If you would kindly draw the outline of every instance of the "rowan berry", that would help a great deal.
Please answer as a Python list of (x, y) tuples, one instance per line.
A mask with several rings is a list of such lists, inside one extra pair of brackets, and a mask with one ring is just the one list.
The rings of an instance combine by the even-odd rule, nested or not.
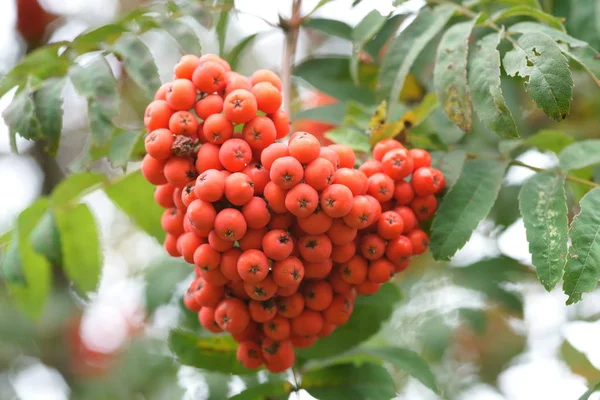
[(246, 90), (241, 89), (237, 89), (228, 94), (226, 98), (225, 98), (223, 110), (226, 117), (233, 123), (246, 123), (255, 117), (258, 109), (256, 99), (252, 93)]
[(380, 203), (382, 203), (390, 200), (393, 198), (395, 187), (394, 181), (388, 176), (383, 173), (376, 173), (369, 177), (368, 180), (369, 184), (367, 193), (372, 196)]
[(314, 212), (319, 204), (319, 196), (316, 190), (307, 184), (301, 183), (290, 189), (286, 195), (285, 202), (287, 210), (297, 217), (300, 218), (306, 218)]
[(166, 96), (166, 102), (173, 110), (180, 111), (186, 111), (193, 108), (196, 101), (196, 89), (191, 81), (184, 79), (175, 79), (167, 89)]
[(273, 122), (276, 129), (277, 139), (281, 139), (287, 136), (290, 132), (291, 126), (288, 113), (284, 109), (279, 109), (274, 113), (267, 116), (273, 121)]
[(196, 178), (197, 174), (193, 163), (189, 158), (172, 157), (166, 161), (164, 168), (164, 174), (167, 181), (175, 187), (183, 188), (189, 181)]
[(271, 120), (267, 117), (258, 115), (254, 117), (244, 125), (242, 132), (243, 139), (246, 140), (252, 149), (260, 150), (264, 149), (275, 142), (277, 134), (275, 126)]
[(381, 161), (375, 160), (366, 160), (359, 168), (359, 170), (364, 173), (367, 177), (370, 177), (375, 174), (379, 173), (383, 173), (383, 165)]
[(262, 82), (267, 82), (274, 86), (280, 93), (283, 89), (281, 79), (277, 75), (277, 74), (269, 70), (261, 69), (256, 71), (252, 74), (250, 79), (253, 86), (255, 86)]
[(198, 315), (199, 322), (205, 329), (213, 333), (219, 333), (224, 331), (217, 323), (215, 319), (215, 309), (207, 307), (202, 307)]
[(277, 285), (273, 280), (272, 276), (268, 275), (264, 279), (258, 282), (244, 282), (244, 288), (246, 292), (251, 299), (262, 301), (267, 300), (273, 297), (277, 290)]
[(403, 180), (395, 181), (394, 198), (399, 205), (406, 205), (410, 203), (414, 199), (415, 193), (413, 187), (410, 182), (407, 182)]
[(421, 254), (425, 252), (429, 246), (429, 238), (427, 234), (423, 231), (419, 229), (415, 229), (407, 234), (407, 235), (410, 240), (412, 244), (413, 250), (413, 254), (416, 255)]
[(389, 151), (397, 149), (404, 149), (404, 146), (398, 141), (394, 139), (384, 139), (375, 145), (372, 152), (374, 160), (378, 161), (382, 161), (384, 157)]
[(367, 261), (363, 257), (359, 255), (355, 255), (347, 262), (341, 265), (341, 278), (348, 283), (356, 285), (361, 283), (365, 280), (367, 275), (368, 267)]
[(234, 298), (226, 298), (218, 304), (215, 310), (215, 319), (220, 328), (229, 333), (240, 333), (244, 331), (250, 322), (250, 316), (246, 305), (241, 300)]
[(378, 235), (374, 234), (368, 234), (363, 236), (360, 242), (360, 247), (361, 253), (364, 258), (368, 260), (376, 260), (381, 258), (384, 256), (386, 248), (386, 244), (385, 240)]
[(308, 282), (305, 284), (302, 290), (305, 300), (305, 307), (315, 311), (323, 311), (330, 305), (333, 299), (333, 290), (330, 283), (325, 280), (317, 280)]
[(253, 320), (259, 323), (263, 323), (268, 321), (272, 319), (276, 316), (277, 312), (277, 307), (273, 298), (265, 301), (250, 300), (249, 305), (249, 310), (252, 320)]
[(317, 262), (330, 257), (332, 249), (332, 244), (327, 235), (321, 234), (323, 235), (311, 235), (302, 237), (298, 241), (298, 249), (303, 259), (309, 262)]
[(216, 62), (208, 61), (204, 62), (201, 62), (194, 71), (192, 77), (193, 85), (199, 90), (204, 93), (214, 93), (225, 89), (227, 82), (225, 75), (226, 71), (222, 65)]
[(402, 148), (398, 148), (387, 152), (383, 158), (382, 161), (384, 173), (395, 180), (402, 180), (413, 172), (413, 162), (407, 150)]
[(223, 114), (212, 114), (204, 121), (203, 128), (203, 135), (208, 143), (217, 144), (222, 144), (233, 137), (234, 130), (233, 125)]
[(223, 166), (220, 161), (219, 156), (220, 147), (210, 143), (206, 143), (201, 145), (198, 151), (197, 157), (195, 165), (197, 171), (200, 173), (210, 169), (223, 170)]
[(162, 160), (157, 160), (148, 154), (144, 156), (141, 165), (141, 171), (146, 180), (150, 183), (154, 185), (160, 185), (167, 184), (168, 182), (164, 174), (164, 170), (165, 162)]
[(431, 155), (426, 150), (420, 149), (415, 148), (408, 151), (410, 155), (413, 159), (414, 167), (414, 171), (415, 171), (421, 168), (430, 167), (432, 162)]
[(281, 107), (282, 103), (282, 96), (281, 91), (277, 89), (274, 85), (269, 82), (257, 82), (252, 88), (251, 92), (256, 98), (259, 111), (260, 110), (267, 114), (271, 114), (277, 111)]
[(216, 223), (216, 219), (217, 213), (212, 203), (198, 199), (192, 202), (187, 208), (186, 215), (192, 226), (202, 231), (206, 231), (207, 235)]
[(382, 213), (378, 219), (377, 224), (377, 233), (383, 238), (387, 240), (394, 239), (401, 235), (404, 229), (404, 223), (401, 217), (397, 212), (393, 211), (387, 211)]
[(238, 347), (236, 351), (236, 356), (239, 361), (245, 367), (249, 369), (255, 369), (259, 367), (263, 364), (263, 360), (262, 353), (260, 346), (257, 341), (243, 341)]
[[(241, 281), (242, 279), (238, 272), (237, 267), (237, 263), (242, 252), (239, 248), (231, 248), (222, 252), (220, 259), (219, 268), (222, 274), (230, 281)], [(229, 241), (231, 242), (233, 246), (233, 242)], [(242, 290), (242, 292), (246, 292)], [(210, 235), (209, 238), (210, 241)]]
[(187, 232), (180, 235), (177, 241), (177, 246), (178, 250), (184, 258), (186, 262), (190, 263), (194, 263), (194, 254), (198, 247), (207, 241), (199, 237), (195, 233)]
[(247, 231), (247, 224), (241, 212), (232, 208), (226, 208), (218, 213), (214, 221), (214, 228), (218, 236), (223, 239), (234, 241), (241, 239)]
[(396, 238), (389, 241), (386, 247), (385, 256), (392, 262), (396, 265), (405, 261), (413, 254), (413, 246), (411, 240), (406, 236), (400, 236)]
[(395, 269), (394, 264), (385, 258), (381, 258), (370, 262), (368, 272), (368, 280), (373, 283), (381, 284), (386, 282), (390, 279), (393, 274)]
[(350, 147), (344, 145), (338, 144), (328, 145), (329, 148), (333, 150), (338, 154), (340, 162), (339, 165), (342, 168), (354, 168), (356, 160), (354, 152)]
[(345, 324), (348, 320), (353, 312), (354, 306), (353, 300), (347, 295), (342, 294), (338, 294), (334, 296), (334, 297), (330, 305), (323, 313), (325, 323), (333, 324), (337, 326)]
[(283, 189), (288, 190), (295, 186), (297, 184), (303, 179), (304, 173), (303, 167), (299, 161), (293, 157), (289, 156), (285, 156), (274, 160), (270, 168), (270, 180)]
[(418, 220), (427, 220), (433, 216), (437, 207), (437, 202), (436, 197), (432, 195), (421, 197), (417, 197), (409, 204), (415, 214)]
[(145, 148), (148, 154), (154, 158), (160, 160), (165, 160), (171, 156), (171, 147), (174, 141), (173, 134), (167, 129), (159, 129), (150, 133), (145, 139)]
[(286, 297), (278, 297), (274, 300), (277, 306), (277, 313), (287, 318), (294, 318), (299, 315), (303, 311), (304, 307), (304, 298), (301, 293), (296, 292)]
[(295, 335), (302, 336), (309, 336), (316, 335), (320, 332), (323, 327), (324, 322), (323, 315), (319, 312), (315, 311), (305, 308), (300, 314), (291, 320), (291, 325), (292, 331)]
[(302, 262), (296, 257), (292, 256), (280, 261), (276, 261), (273, 265), (273, 279), (278, 286), (283, 287), (298, 286), (303, 279), (305, 272)]
[(246, 282), (254, 283), (259, 282), (266, 278), (266, 277), (269, 272), (269, 261), (266, 255), (261, 250), (251, 249), (243, 252), (240, 256), (237, 262), (237, 267), (240, 277)]
[(145, 111), (144, 118), (144, 124), (149, 133), (158, 129), (168, 129), (170, 117), (172, 116), (175, 111), (169, 105), (166, 100), (155, 100), (148, 105)]
[(170, 208), (175, 206), (173, 199), (173, 193), (175, 188), (170, 184), (157, 185), (154, 191), (154, 196), (155, 202), (159, 205), (164, 208)]

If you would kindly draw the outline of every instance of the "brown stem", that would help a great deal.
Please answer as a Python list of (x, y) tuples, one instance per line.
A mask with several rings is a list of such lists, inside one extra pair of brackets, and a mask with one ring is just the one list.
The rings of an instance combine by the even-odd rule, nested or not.
[(285, 34), (285, 44), (283, 53), (281, 77), (282, 79), (284, 99), (284, 108), (291, 117), (292, 82), (292, 73), (294, 62), (299, 31), (302, 19), (301, 20), (300, 11), (302, 0), (293, 0), (292, 13), (290, 19), (280, 22)]

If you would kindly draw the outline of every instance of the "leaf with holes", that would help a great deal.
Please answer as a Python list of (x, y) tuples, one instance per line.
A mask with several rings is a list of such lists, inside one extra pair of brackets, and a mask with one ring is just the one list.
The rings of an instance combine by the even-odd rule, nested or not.
[(580, 203), (581, 211), (572, 221), (570, 229), (571, 245), (568, 252), (563, 284), (563, 290), (569, 297), (566, 304), (572, 304), (581, 300), (583, 293), (594, 291), (600, 279), (600, 188), (596, 188), (585, 194)]
[(564, 170), (574, 170), (584, 168), (593, 165), (600, 164), (600, 140), (594, 139), (590, 139), (573, 143), (562, 150), (559, 155), (559, 165)]
[(170, 333), (168, 341), (170, 349), (177, 357), (178, 361), (182, 364), (211, 371), (238, 375), (251, 373), (254, 372), (246, 368), (236, 359), (237, 344), (230, 336), (209, 336), (211, 337), (199, 336), (195, 333), (179, 330), (174, 330)]
[(425, 47), (442, 29), (451, 17), (455, 10), (455, 6), (449, 5), (442, 5), (433, 10), (426, 9), (418, 13), (416, 19), (391, 42), (383, 59), (378, 78), (378, 101), (388, 99), (388, 106), (393, 107), (398, 101), (407, 76), (417, 57)]
[(568, 212), (564, 185), (565, 181), (565, 176), (551, 172), (536, 174), (524, 183), (519, 194), (519, 206), (523, 219), (529, 244), (529, 250), (540, 281), (549, 292), (562, 277), (564, 265), (566, 261), (568, 233)]
[(202, 48), (198, 37), (192, 28), (184, 21), (180, 19), (171, 19), (165, 18), (160, 21), (161, 26), (177, 43), (182, 53), (187, 54), (192, 54), (200, 56), (202, 51)]
[(145, 93), (148, 99), (152, 99), (156, 91), (161, 85), (161, 83), (156, 64), (147, 46), (137, 37), (131, 34), (123, 34), (115, 43), (113, 48), (119, 58), (122, 62), (127, 73), (131, 78)]
[(94, 216), (86, 204), (81, 203), (71, 207), (64, 207), (55, 209), (56, 224), (60, 233), (62, 260), (62, 266), (68, 278), (73, 281), (78, 290), (83, 294), (94, 291), (98, 284), (102, 266), (102, 248), (99, 242), (99, 234)]
[(431, 250), (436, 260), (450, 259), (458, 250), (464, 246), (481, 220), (487, 216), (493, 205), (500, 188), (508, 163), (490, 159), (474, 159), (466, 162), (458, 180), (445, 197), (440, 206), (433, 221), (431, 237)]
[(139, 198), (153, 198), (154, 186), (147, 182), (139, 170), (138, 170), (109, 185), (105, 190), (109, 198), (124, 212), (132, 218), (139, 227), (162, 243), (165, 237), (165, 232), (162, 228), (160, 220), (164, 210), (154, 202), (140, 202)]
[(343, 400), (347, 399), (360, 400), (388, 400), (394, 397), (396, 394), (394, 383), (391, 377), (387, 371), (383, 366), (371, 363), (364, 363), (360, 365), (345, 364), (334, 365), (327, 367), (308, 370), (304, 375), (302, 381), (302, 388), (308, 391), (312, 396), (321, 400)]
[(500, 74), (500, 56), (497, 48), (503, 36), (503, 32), (493, 33), (485, 36), (476, 43), (469, 57), (468, 68), (469, 66), (468, 85), (473, 101), (473, 107), (478, 117), (487, 128), (504, 138), (515, 138), (519, 136), (516, 125), (502, 93)]
[(470, 132), (472, 128), (472, 113), (470, 96), (467, 87), (467, 66), (468, 44), (470, 35), (476, 20), (476, 18), (469, 21), (458, 23), (450, 27), (444, 34), (438, 47), (434, 73), (434, 82), (438, 99), (444, 111), (450, 120), (466, 132)]
[(525, 87), (528, 92), (539, 108), (543, 110), (548, 116), (557, 121), (563, 120), (568, 114), (573, 93), (573, 82), (568, 63), (555, 41), (545, 33), (525, 33), (514, 44), (513, 49), (506, 53), (503, 60), (504, 68), (509, 76), (519, 76), (526, 79)]

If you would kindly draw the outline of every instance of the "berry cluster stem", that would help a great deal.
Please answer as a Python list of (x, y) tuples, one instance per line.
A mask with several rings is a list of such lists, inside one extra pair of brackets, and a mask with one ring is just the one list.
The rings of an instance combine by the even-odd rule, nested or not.
[(300, 13), (302, 0), (294, 0), (292, 6), (292, 12), (291, 17), (287, 20), (282, 21), (281, 25), (285, 35), (285, 44), (283, 53), (281, 77), (283, 86), (283, 107), (291, 118), (292, 80), (292, 71), (294, 63), (299, 31), (302, 19)]

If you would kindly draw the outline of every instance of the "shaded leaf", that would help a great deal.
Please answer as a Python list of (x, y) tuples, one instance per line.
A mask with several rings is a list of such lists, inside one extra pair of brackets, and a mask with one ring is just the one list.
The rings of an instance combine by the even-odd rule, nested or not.
[(35, 105), (35, 113), (38, 120), (42, 138), (47, 142), (46, 149), (51, 155), (56, 155), (61, 137), (63, 117), (63, 110), (62, 106), (63, 102), (62, 93), (66, 80), (63, 78), (51, 78), (44, 81), (39, 89), (33, 93), (33, 101)]
[(275, 381), (273, 382), (266, 382), (247, 389), (234, 396), (228, 398), (231, 400), (268, 400), (278, 398), (289, 398), (286, 396), (293, 391), (293, 387), (288, 381)]
[(30, 206), (20, 213), (17, 219), (15, 242), (18, 248), (18, 257), (23, 270), (26, 286), (9, 286), (10, 291), (21, 311), (31, 318), (37, 318), (41, 313), (45, 302), (51, 290), (51, 278), (52, 274), (51, 267), (46, 259), (35, 251), (30, 239), (31, 232), (47, 210), (49, 205), (48, 198), (40, 198)]
[(258, 35), (257, 33), (248, 36), (244, 38), (234, 46), (228, 54), (226, 58), (230, 65), (232, 70), (236, 70), (238, 66), (241, 56), (245, 49), (251, 44)]
[(578, 48), (571, 48), (565, 44), (560, 44), (559, 47), (563, 53), (580, 65), (590, 76), (599, 87), (600, 85), (600, 63), (597, 61), (600, 60), (600, 53), (591, 47), (589, 46)]
[(224, 56), (225, 42), (226, 40), (227, 28), (229, 21), (229, 17), (230, 11), (224, 11), (219, 14), (219, 17), (216, 25), (215, 30), (217, 37), (219, 53), (220, 56)]
[(104, 175), (91, 173), (80, 173), (71, 175), (56, 186), (52, 194), (51, 199), (54, 206), (58, 206), (63, 205), (81, 197), (89, 192), (100, 188), (101, 184), (105, 183), (106, 179)]
[(466, 152), (463, 150), (454, 150), (449, 152), (432, 154), (432, 158), (435, 156), (433, 165), (438, 169), (439, 169), (443, 172), (446, 182), (446, 186), (449, 188), (455, 184), (459, 177), (466, 159)]
[(373, 295), (367, 296), (359, 296), (356, 300), (353, 313), (347, 323), (339, 327), (328, 337), (321, 338), (311, 347), (297, 351), (297, 356), (306, 359), (321, 359), (337, 355), (352, 348), (378, 332), (382, 324), (391, 316), (395, 305), (401, 298), (400, 293), (397, 287), (391, 284), (386, 284), (381, 287), (380, 291)]
[(474, 308), (459, 308), (459, 318), (467, 323), (471, 328), (474, 332), (480, 335), (485, 333), (487, 326), (487, 322), (486, 317), (482, 309)]
[(243, 374), (252, 373), (253, 371), (246, 369), (236, 358), (237, 343), (229, 336), (217, 336), (203, 337), (193, 333), (180, 330), (172, 330), (169, 336), (168, 342), (171, 350), (177, 357), (178, 361), (182, 364), (216, 372), (235, 374)]
[(30, 234), (30, 240), (35, 251), (43, 256), (51, 263), (57, 266), (62, 265), (62, 258), (60, 236), (53, 211), (49, 209), (42, 217)]
[(294, 68), (294, 75), (302, 79), (317, 89), (333, 97), (342, 101), (354, 100), (363, 104), (372, 104), (374, 100), (374, 95), (369, 87), (355, 86), (351, 79), (349, 66), (350, 62), (349, 57), (339, 56), (324, 56), (320, 57), (310, 58), (302, 62)]
[(478, 117), (488, 129), (496, 133), (502, 138), (515, 138), (519, 136), (514, 120), (505, 100), (502, 92), (500, 74), (500, 57), (497, 47), (501, 40), (503, 32), (488, 34), (477, 42), (469, 57), (469, 64), (468, 85), (473, 101), (473, 107)]
[(381, 28), (387, 20), (387, 16), (382, 15), (378, 10), (374, 9), (369, 12), (355, 27), (352, 32), (352, 57), (350, 63), (350, 71), (352, 78), (355, 83), (358, 83), (359, 79), (358, 74), (359, 56), (363, 49), (364, 44), (374, 36)]
[(596, 188), (587, 193), (580, 202), (581, 211), (572, 221), (570, 229), (571, 245), (568, 252), (563, 285), (563, 290), (569, 297), (567, 301), (568, 305), (580, 301), (583, 293), (594, 291), (600, 279), (600, 188)]
[(11, 236), (15, 237), (13, 239), (2, 245), (0, 261), (1, 272), (0, 276), (5, 283), (10, 287), (17, 286), (25, 286), (27, 282), (24, 274), (23, 267), (20, 261), (18, 245), (18, 235), (16, 231)]
[(112, 119), (118, 114), (119, 108), (119, 96), (117, 90), (117, 83), (107, 62), (103, 57), (96, 57), (93, 62), (83, 67), (75, 64), (70, 71), (70, 76), (75, 87), (79, 94), (86, 98), (88, 105), (88, 116), (91, 130), (92, 146), (103, 146), (109, 142), (115, 129)]
[(471, 102), (467, 87), (467, 61), (469, 37), (474, 26), (476, 18), (469, 21), (458, 23), (450, 27), (444, 34), (438, 47), (434, 73), (434, 82), (438, 99), (448, 118), (466, 132), (470, 132), (472, 127), (472, 117)]
[(406, 16), (399, 14), (398, 15), (394, 15), (389, 18), (371, 40), (368, 41), (364, 46), (364, 50), (370, 54), (373, 58), (378, 59), (381, 51), (387, 42), (389, 41), (399, 28), (400, 24), (405, 20)]
[(464, 165), (461, 176), (445, 197), (440, 206), (433, 221), (431, 237), (431, 251), (436, 259), (448, 259), (454, 255), (456, 251), (464, 246), (481, 220), (486, 217), (493, 205), (499, 191), (508, 163), (489, 159), (476, 159), (467, 161)]
[(86, 204), (80, 203), (73, 207), (55, 208), (56, 222), (60, 235), (62, 258), (62, 266), (68, 278), (73, 281), (75, 285), (81, 293), (94, 292), (98, 284), (102, 267), (102, 248), (99, 242), (99, 234), (94, 216)]
[(559, 154), (559, 165), (564, 170), (570, 170), (579, 169), (600, 163), (600, 140), (590, 139), (573, 143), (562, 150)]
[(510, 18), (520, 16), (525, 16), (534, 18), (541, 22), (543, 22), (556, 29), (565, 32), (565, 29), (560, 18), (554, 16), (545, 12), (538, 8), (526, 5), (517, 5), (513, 7), (503, 9), (492, 15), (491, 20), (495, 23)]
[(419, 12), (415, 20), (391, 42), (383, 59), (378, 78), (378, 97), (379, 101), (387, 98), (390, 107), (397, 103), (406, 78), (417, 57), (423, 49), (444, 26), (454, 13), (455, 7), (450, 5), (437, 6), (433, 11), (426, 9)]
[(396, 393), (394, 383), (391, 377), (385, 368), (379, 365), (370, 363), (365, 363), (358, 366), (350, 364), (341, 364), (307, 371), (303, 377), (302, 382), (302, 387), (308, 391), (312, 396), (322, 400), (343, 400), (347, 399), (364, 400), (388, 400), (394, 397)]
[(568, 13), (566, 23), (569, 32), (570, 32), (577, 37), (583, 39), (595, 47), (600, 46), (600, 6), (597, 0), (571, 0), (564, 5), (568, 5)]
[(13, 151), (16, 152), (16, 143), (14, 140), (16, 133), (22, 137), (29, 140), (39, 140), (41, 137), (40, 125), (35, 114), (35, 106), (32, 93), (27, 86), (17, 93), (8, 107), (4, 111), (2, 115), (6, 123), (9, 127), (11, 138), (11, 146)]
[(573, 93), (573, 82), (568, 63), (555, 41), (545, 33), (525, 33), (514, 44), (514, 48), (505, 54), (503, 64), (508, 76), (519, 76), (526, 79), (525, 87), (528, 92), (539, 108), (543, 110), (548, 116), (557, 121), (563, 120), (568, 114)]
[(152, 261), (144, 270), (146, 286), (145, 294), (146, 304), (146, 309), (149, 314), (154, 312), (160, 306), (168, 303), (171, 299), (177, 285), (185, 279), (193, 270), (193, 266), (181, 259), (164, 256)]
[(335, 143), (342, 144), (351, 147), (353, 150), (361, 152), (370, 152), (369, 138), (370, 137), (361, 132), (353, 129), (343, 128), (336, 128), (327, 132), (324, 136)]
[(173, 19), (165, 18), (160, 21), (161, 26), (178, 44), (182, 53), (185, 54), (192, 54), (200, 56), (202, 52), (202, 48), (198, 37), (192, 28), (184, 21), (180, 19)]
[(519, 208), (523, 217), (530, 253), (539, 278), (546, 290), (550, 291), (562, 277), (564, 265), (566, 261), (567, 248), (568, 212), (564, 185), (566, 177), (552, 172), (535, 174), (524, 183), (519, 195)]
[(335, 104), (327, 105), (303, 110), (295, 114), (294, 115), (296, 121), (305, 120), (311, 120), (324, 122), (336, 125), (338, 125), (342, 123), (346, 114), (346, 106), (343, 104), (337, 103)]
[(152, 56), (146, 45), (136, 36), (129, 34), (123, 34), (113, 46), (127, 73), (138, 86), (145, 91), (147, 98), (152, 99), (157, 89), (160, 87), (161, 83), (156, 65)]
[(543, 130), (525, 139), (524, 144), (535, 147), (543, 151), (551, 151), (558, 154), (565, 148), (575, 141), (573, 137), (566, 134), (564, 132), (551, 130)]
[(304, 22), (303, 27), (317, 30), (329, 35), (336, 36), (348, 40), (352, 40), (352, 34), (353, 30), (351, 26), (341, 21), (336, 20), (332, 19), (322, 18), (310, 18)]
[(90, 31), (82, 34), (75, 38), (72, 43), (72, 47), (80, 54), (100, 49), (100, 43), (110, 45), (114, 43), (120, 36), (128, 31), (127, 27), (121, 23), (113, 23), (111, 24), (104, 25)]
[(111, 142), (111, 146), (109, 151), (108, 158), (112, 166), (116, 168), (125, 168), (130, 160), (135, 159), (134, 154), (137, 146), (143, 141), (144, 131), (140, 130), (141, 131), (121, 131), (115, 134)]
[(153, 197), (154, 186), (147, 182), (139, 170), (128, 175), (106, 187), (105, 192), (114, 203), (124, 212), (129, 215), (136, 224), (139, 227), (162, 243), (165, 237), (165, 233), (160, 222), (163, 210), (159, 205), (152, 201), (140, 201), (140, 199), (148, 199)]

